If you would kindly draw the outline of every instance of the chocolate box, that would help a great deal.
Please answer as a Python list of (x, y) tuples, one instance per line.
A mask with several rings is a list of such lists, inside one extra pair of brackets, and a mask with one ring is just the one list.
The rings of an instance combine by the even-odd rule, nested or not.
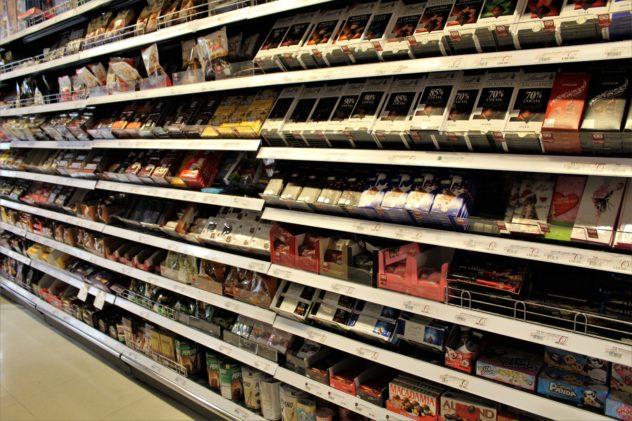
[(400, 340), (404, 340), (412, 344), (437, 350), (443, 351), (447, 339), (448, 331), (448, 325), (420, 315), (403, 313), (397, 321), (397, 336)]
[(615, 235), (613, 246), (619, 249), (632, 250), (632, 183), (628, 182), (624, 197), (621, 211), (619, 216), (618, 225)]
[(542, 359), (535, 355), (517, 350), (498, 346), (494, 346), (486, 349), (476, 362), (476, 375), (510, 385), (519, 388), (531, 391), (535, 391), (538, 374), (542, 366)]
[(569, 401), (579, 406), (586, 406), (596, 408), (603, 408), (605, 404), (609, 389), (608, 387), (599, 382), (596, 382), (589, 377), (549, 367), (545, 367), (538, 378), (537, 393), (553, 398)]
[(587, 178), (583, 176), (559, 175), (557, 178), (550, 208), (548, 220), (548, 232), (546, 232), (545, 237), (557, 240), (570, 241), (572, 228), (575, 222), (579, 209), (580, 202), (582, 198)]
[(441, 395), (441, 420), (459, 419), (483, 421), (495, 421), (497, 417), (497, 404), (487, 400), (458, 392), (447, 391)]
[(574, 73), (564, 72), (556, 74), (542, 129), (542, 140), (544, 151), (548, 153), (581, 153), (581, 147), (578, 133), (587, 95), (590, 78), (590, 74), (581, 72)]
[(625, 421), (632, 421), (632, 394), (619, 391), (611, 391), (606, 400), (605, 409), (605, 415), (614, 418)]
[(624, 178), (610, 177), (590, 176), (587, 181), (571, 236), (572, 240), (599, 244), (610, 245), (613, 240), (616, 220), (621, 204), (626, 181)]
[(450, 331), (446, 342), (445, 365), (470, 374), (474, 371), (475, 361), (478, 356), (480, 347), (479, 345), (482, 337), (482, 333), (474, 331), (468, 327), (454, 325)]
[(527, 175), (520, 181), (520, 187), (518, 191), (518, 198), (513, 210), (512, 221), (510, 231), (515, 232), (532, 233), (543, 234), (547, 229), (547, 222), (554, 193), (555, 181), (551, 176), (545, 175)]
[(329, 369), (329, 383), (331, 387), (337, 389), (355, 396), (356, 394), (358, 379), (367, 369), (369, 363), (365, 360), (358, 357), (349, 357), (331, 366)]
[(620, 364), (612, 364), (611, 373), (610, 386), (612, 390), (621, 391), (627, 393), (632, 394), (632, 366), (627, 366)]
[(552, 367), (566, 371), (588, 376), (598, 382), (606, 384), (607, 382), (610, 370), (610, 362), (567, 351), (554, 348), (545, 346), (544, 362), (548, 367)]
[(407, 375), (399, 375), (394, 380), (389, 383), (389, 398), (386, 404), (386, 409), (418, 421), (432, 421), (437, 420), (440, 413), (440, 398), (444, 389), (421, 379)]

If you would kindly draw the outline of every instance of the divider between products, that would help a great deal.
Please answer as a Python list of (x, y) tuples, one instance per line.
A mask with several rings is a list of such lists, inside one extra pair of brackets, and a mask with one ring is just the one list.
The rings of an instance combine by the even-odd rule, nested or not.
[(615, 158), (580, 156), (530, 155), (512, 154), (443, 152), (374, 150), (301, 148), (285, 147), (262, 147), (259, 151), (257, 158), (299, 161), (312, 161), (385, 165), (424, 166), (422, 167), (476, 169), (506, 171), (522, 171), (539, 173), (554, 174), (592, 175), (619, 177), (632, 177), (632, 158)]
[(625, 364), (632, 358), (632, 346), (576, 333), (570, 331), (519, 320), (421, 298), (317, 274), (273, 264), (269, 270), (268, 275), (291, 281), (292, 282), (360, 299), (436, 319), (531, 342), (538, 343), (585, 354), (608, 361)]
[(593, 44), (524, 50), (414, 59), (395, 62), (384, 62), (352, 65), (341, 67), (323, 68), (266, 74), (152, 89), (111, 95), (92, 97), (85, 100), (73, 101), (0, 110), (1, 117), (84, 108), (88, 106), (182, 95), (187, 95), (238, 89), (306, 83), (317, 81), (349, 80), (361, 78), (475, 69), (490, 69), (548, 64), (556, 64), (632, 58), (632, 41), (617, 41), (604, 44)]
[(81, 336), (103, 349), (107, 350), (128, 364), (144, 372), (173, 390), (184, 395), (188, 398), (192, 399), (212, 411), (221, 413), (236, 420), (264, 420), (262, 417), (204, 387), (166, 367), (159, 364), (138, 352), (131, 349), (126, 346), (77, 320), (6, 279), (0, 278), (0, 285), (4, 290), (13, 295), (33, 302), (37, 310), (49, 317), (53, 318)]
[(278, 0), (260, 5), (250, 6), (168, 27), (154, 32), (128, 38), (92, 48), (73, 54), (46, 62), (10, 71), (0, 75), (0, 81), (7, 80), (29, 74), (57, 68), (72, 63), (115, 52), (119, 52), (149, 44), (154, 43), (221, 26), (228, 24), (280, 13), (314, 5), (330, 2), (332, 0)]
[(473, 234), (402, 225), (343, 217), (273, 208), (265, 208), (261, 219), (358, 234), (427, 244), (526, 259), (626, 274), (632, 274), (632, 256), (622, 254), (526, 241)]
[(396, 353), (314, 327), (281, 317), (277, 317), (274, 327), (328, 346), (390, 367), (394, 367), (404, 372), (476, 395), (487, 398), (530, 412), (545, 414), (553, 419), (566, 420), (607, 420), (604, 416), (543, 397), (515, 389), (487, 380)]
[(259, 211), (263, 209), (264, 203), (263, 199), (252, 198), (222, 194), (217, 194), (179, 189), (172, 188), (156, 187), (148, 185), (102, 181), (96, 182), (96, 189), (133, 194), (153, 197), (178, 200), (217, 206), (226, 206), (235, 208)]

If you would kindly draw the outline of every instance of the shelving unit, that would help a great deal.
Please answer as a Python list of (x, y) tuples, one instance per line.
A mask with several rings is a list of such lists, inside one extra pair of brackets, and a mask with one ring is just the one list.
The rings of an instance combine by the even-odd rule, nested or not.
[(21, 171), (4, 170), (0, 170), (0, 177), (16, 178), (20, 179), (50, 183), (60, 185), (92, 190), (94, 190), (96, 184), (96, 180), (90, 180), (45, 174)]

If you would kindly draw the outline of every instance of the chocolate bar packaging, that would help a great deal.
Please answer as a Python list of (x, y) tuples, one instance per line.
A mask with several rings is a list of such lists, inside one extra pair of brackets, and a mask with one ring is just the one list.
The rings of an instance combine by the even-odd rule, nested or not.
[(525, 352), (514, 349), (498, 346), (488, 347), (478, 359), (476, 363), (476, 375), (530, 391), (535, 391), (538, 374), (542, 366), (542, 359), (538, 356)]
[(456, 0), (447, 21), (445, 29), (446, 40), (449, 48), (457, 54), (463, 54), (480, 52), (476, 44), (475, 37), (475, 29), (477, 25), (478, 18), (483, 5), (483, 0)]
[(474, 33), (482, 51), (510, 50), (514, 50), (514, 44), (510, 29), (513, 24), (518, 20), (524, 6), (524, 1), (520, 0), (485, 0), (477, 24), (477, 28)]
[(313, 28), (299, 54), (299, 59), (305, 68), (326, 67), (330, 65), (326, 57), (329, 55), (328, 50), (338, 48), (334, 45), (341, 27), (344, 22), (346, 8), (330, 9), (326, 8), (319, 12), (315, 18)]
[(442, 124), (446, 118), (448, 113), (448, 104), (452, 102), (456, 91), (455, 87), (458, 83), (461, 76), (461, 72), (437, 72), (429, 75), (424, 86), (420, 90), (417, 103), (413, 109), (413, 113), (410, 120), (410, 138), (412, 143), (410, 148), (428, 150), (439, 149), (436, 139)]
[(302, 92), (302, 94), (291, 113), (288, 119), (283, 126), (282, 131), (283, 137), (285, 141), (289, 146), (300, 147), (308, 146), (302, 136), (302, 132), (309, 129), (308, 119), (314, 108), (318, 99), (322, 85), (320, 86), (314, 86), (306, 87)]
[(602, 70), (595, 79), (591, 81), (590, 88), (582, 122), (580, 137), (582, 151), (604, 154), (616, 154), (623, 153), (622, 136), (621, 132), (626, 104), (630, 97), (630, 69), (622, 68), (623, 69)]
[(293, 21), (286, 34), (276, 51), (276, 59), (279, 63), (280, 67), (288, 71), (304, 69), (302, 63), (299, 59), (301, 48), (306, 41), (312, 29), (314, 17), (314, 13), (310, 12), (295, 15)]
[(444, 323), (426, 317), (408, 313), (403, 313), (397, 321), (397, 337), (415, 345), (435, 350), (443, 351), (447, 337), (448, 331), (448, 325)]
[(556, 180), (548, 220), (549, 226), (545, 236), (552, 239), (566, 241), (570, 241), (572, 228), (575, 222), (579, 209), (580, 202), (582, 198), (587, 178), (583, 176), (559, 175)]
[(619, 391), (613, 391), (606, 397), (605, 414), (607, 416), (626, 421), (632, 420), (632, 394)]
[(302, 84), (297, 86), (284, 88), (279, 95), (270, 113), (261, 128), (261, 136), (268, 145), (273, 146), (287, 146), (282, 133), (283, 127), (292, 114), (300, 96), (303, 90)]
[(514, 42), (516, 49), (522, 49), (544, 47), (553, 47), (558, 45), (558, 40), (556, 28), (556, 19), (560, 14), (567, 0), (527, 0), (521, 13), (518, 23), (511, 28), (514, 38)]
[(379, 78), (367, 80), (362, 93), (358, 99), (350, 118), (346, 121), (345, 134), (352, 138), (355, 146), (362, 149), (374, 149), (378, 147), (371, 132), (376, 119), (382, 108), (388, 94), (388, 90), (392, 82), (392, 78)]
[(532, 73), (523, 73), (516, 94), (509, 107), (509, 115), (503, 132), (504, 138), (502, 142), (503, 149), (507, 152), (530, 153), (541, 153), (540, 133), (548, 104), (555, 75), (553, 72), (536, 72)]
[(396, 1), (383, 1), (379, 2), (374, 2), (373, 13), (367, 26), (361, 38), (348, 43), (347, 47), (353, 56), (355, 63), (359, 63), (374, 62), (380, 60), (381, 53), (383, 50), (383, 45), (387, 40), (388, 30), (392, 25), (397, 16), (397, 10), (400, 3)]
[[(330, 64), (341, 64), (346, 61), (350, 63), (356, 63), (356, 58), (354, 53), (358, 44), (362, 43), (369, 28), (372, 16), (379, 2), (377, 1), (369, 1), (352, 4), (347, 11), (348, 14), (335, 43), (340, 49), (331, 50), (331, 58), (328, 58)], [(341, 56), (346, 54), (346, 58)]]
[(373, 127), (373, 132), (377, 142), (383, 149), (409, 149), (408, 136), (411, 110), (416, 101), (418, 91), (426, 80), (415, 77), (412, 78), (399, 78), (393, 81), (391, 85), (389, 94), (379, 115)]
[(444, 40), (444, 32), (445, 26), (451, 11), (454, 4), (454, 0), (431, 0), (427, 2), (423, 13), (411, 40), (411, 51), (414, 56), (418, 58), (440, 55), (447, 55), (446, 44)]
[(582, 152), (578, 133), (587, 95), (590, 78), (590, 73), (569, 73), (563, 72), (557, 74), (554, 81), (542, 128), (542, 140), (544, 151), (548, 153), (571, 153), (578, 154)]
[(441, 397), (441, 417), (446, 420), (449, 419), (475, 419), (479, 421), (492, 421), (496, 420), (498, 411), (497, 404), (487, 400), (459, 392), (446, 391)]
[(496, 142), (492, 142), (490, 138), (496, 139), (502, 136), (502, 130), (504, 129), (507, 119), (509, 106), (514, 100), (516, 91), (516, 87), (519, 82), (520, 73), (511, 71), (513, 72), (488, 72), (483, 81), (483, 87), (469, 121), (469, 129), (467, 133), (467, 138), (471, 150), (476, 151), (489, 151), (496, 150)]
[(609, 0), (568, 0), (562, 9), (560, 17), (556, 22), (559, 26), (559, 35), (564, 45), (577, 44), (584, 44), (604, 39), (607, 33), (602, 21), (604, 13), (607, 16)]
[(409, 375), (401, 374), (389, 383), (389, 398), (386, 404), (386, 409), (419, 421), (436, 420), (441, 413), (440, 406), (442, 393), (444, 389), (431, 383)]
[(547, 222), (554, 192), (555, 180), (551, 177), (547, 175), (528, 175), (520, 180), (514, 181), (520, 183), (517, 200), (514, 206), (510, 231), (537, 234), (543, 234), (547, 229)]
[[(624, 197), (621, 211), (618, 222), (618, 225), (613, 245), (615, 248), (627, 250), (632, 250), (632, 183), (628, 182)], [(630, 391), (632, 394), (632, 386)]]
[(480, 92), (482, 88), (483, 74), (469, 74), (463, 76), (456, 88), (455, 94), (448, 106), (449, 109), (447, 117), (443, 123), (439, 133), (436, 137), (436, 142), (440, 150), (468, 151), (469, 149), (466, 137), (466, 133), (469, 129), (469, 125), (470, 117), (478, 100)]
[(351, 81), (347, 82), (341, 92), (341, 95), (329, 119), (325, 125), (324, 133), (328, 143), (333, 147), (344, 148), (354, 147), (353, 139), (350, 132), (347, 130), (348, 124), (357, 103), (363, 91), (366, 81), (361, 79), (360, 81)]
[(255, 63), (264, 71), (276, 71), (283, 70), (276, 59), (276, 54), (294, 19), (293, 15), (285, 18), (278, 19), (273, 26), (264, 41), (254, 59)]
[(343, 84), (332, 83), (322, 88), (317, 101), (308, 119), (308, 128), (302, 131), (302, 137), (309, 146), (316, 147), (326, 147), (330, 145), (325, 136), (324, 131), (328, 127), (328, 122), (340, 98), (340, 94), (344, 88)]
[(621, 204), (626, 182), (625, 178), (612, 177), (590, 176), (588, 179), (573, 228), (571, 238), (572, 240), (607, 245), (611, 244), (614, 234), (614, 229), (616, 220)]
[(597, 408), (603, 408), (605, 404), (608, 393), (608, 387), (602, 383), (596, 381), (587, 376), (566, 371), (550, 367), (545, 367), (540, 374), (538, 379), (537, 392), (546, 396), (571, 402), (576, 405)]
[(382, 51), (381, 56), (384, 61), (388, 61), (412, 58), (410, 46), (413, 36), (426, 6), (424, 2), (401, 2), (397, 10), (395, 19), (387, 29), (386, 42), (382, 44)]

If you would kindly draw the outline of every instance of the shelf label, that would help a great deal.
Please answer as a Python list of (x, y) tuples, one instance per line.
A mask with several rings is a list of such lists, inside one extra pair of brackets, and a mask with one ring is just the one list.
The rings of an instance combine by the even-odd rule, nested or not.
[(403, 306), (406, 311), (409, 311), (418, 314), (428, 314), (432, 311), (431, 310), (430, 306), (427, 304), (420, 303), (410, 300), (403, 302)]
[(632, 361), (632, 350), (627, 349), (617, 346), (614, 346), (606, 348), (606, 354), (613, 358), (627, 362)]
[(273, 276), (284, 279), (289, 279), (291, 276), (291, 271), (289, 270), (281, 269), (277, 267), (276, 267), (272, 270), (271, 275)]
[(162, 368), (159, 364), (155, 363), (152, 363), (151, 365), (151, 369), (155, 372), (160, 374), (162, 370)]
[(185, 378), (179, 375), (175, 375), (174, 378), (175, 383), (183, 387), (185, 386), (186, 382)]
[(379, 352), (366, 348), (362, 347), (358, 347), (356, 350), (357, 354), (362, 357), (368, 359), (375, 361), (379, 358)]
[(461, 312), (456, 315), (456, 318), (459, 322), (472, 324), (474, 325), (483, 327), (486, 326), (488, 318), (482, 317), (478, 315), (465, 312)]
[(369, 406), (356, 402), (354, 406), (355, 406), (355, 410), (365, 416), (371, 419), (378, 419), (376, 412), (372, 410)]
[(95, 298), (94, 303), (94, 307), (100, 310), (103, 309), (104, 304), (106, 299), (106, 292), (101, 290), (99, 290), (96, 295)]
[(337, 283), (332, 285), (332, 290), (337, 293), (344, 295), (352, 295), (356, 289), (353, 287), (342, 284)]
[(568, 342), (568, 336), (564, 335), (557, 334), (552, 332), (548, 332), (543, 330), (535, 330), (530, 333), (531, 339), (541, 342), (549, 342), (555, 345), (562, 346), (566, 346)]
[(463, 390), (467, 390), (469, 383), (466, 379), (456, 376), (448, 374), (444, 374), (440, 376), (441, 382), (452, 387), (458, 388)]
[(77, 298), (82, 301), (85, 302), (87, 298), (89, 289), (89, 285), (87, 283), (83, 283), (77, 295)]
[(256, 360), (253, 362), (253, 366), (258, 369), (262, 371), (269, 372), (270, 370), (270, 364), (267, 362), (262, 362), (258, 360)]
[(219, 352), (229, 356), (232, 354), (233, 349), (223, 345), (219, 345), (218, 348), (218, 350)]
[(316, 342), (323, 343), (324, 344), (326, 339), (326, 335), (313, 331), (307, 331), (307, 335), (309, 339)]

